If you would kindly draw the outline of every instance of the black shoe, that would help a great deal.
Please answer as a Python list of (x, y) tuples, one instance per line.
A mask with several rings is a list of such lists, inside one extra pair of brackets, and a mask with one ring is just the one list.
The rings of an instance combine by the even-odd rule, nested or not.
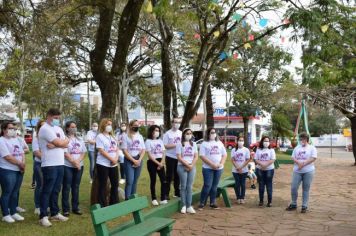
[(251, 185), (251, 189), (256, 189), (256, 187), (253, 183), (253, 185)]
[(259, 204), (260, 207), (263, 206), (263, 201), (260, 201)]
[(297, 209), (297, 206), (291, 204), (284, 210), (288, 211), (292, 211)]
[(69, 212), (65, 212), (64, 211), (63, 216), (68, 217), (70, 216), (70, 213)]
[(170, 199), (169, 195), (168, 195), (164, 198), (169, 201)]
[(199, 204), (198, 209), (199, 211), (200, 209), (200, 211), (204, 209), (204, 205), (203, 204)]
[(71, 211), (74, 213), (72, 214), (81, 215), (83, 214), (80, 210)]
[(268, 202), (266, 206), (267, 207), (272, 207), (272, 203), (270, 202)]
[(220, 209), (216, 204), (212, 204), (209, 206), (213, 209)]
[(301, 212), (302, 213), (306, 213), (307, 211), (307, 207), (302, 207)]

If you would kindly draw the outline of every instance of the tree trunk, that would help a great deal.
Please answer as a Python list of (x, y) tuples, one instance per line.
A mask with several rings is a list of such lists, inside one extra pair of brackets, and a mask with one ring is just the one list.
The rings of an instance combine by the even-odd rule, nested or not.
[(211, 84), (209, 84), (207, 88), (206, 101), (206, 112), (207, 110), (206, 116), (207, 124), (207, 128), (213, 128), (214, 126), (214, 111), (212, 99), (212, 93)]
[(355, 166), (356, 164), (356, 116), (352, 116), (354, 117), (349, 118), (351, 123), (351, 132), (352, 144), (352, 148), (355, 161)]
[(246, 147), (249, 147), (250, 144), (248, 138), (248, 129), (249, 117), (243, 116), (244, 132), (243, 131), (244, 135), (244, 142)]

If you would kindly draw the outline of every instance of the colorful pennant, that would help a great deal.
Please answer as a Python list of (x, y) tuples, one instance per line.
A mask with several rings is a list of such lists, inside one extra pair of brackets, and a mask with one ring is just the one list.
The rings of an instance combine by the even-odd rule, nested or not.
[(260, 19), (259, 24), (261, 27), (266, 27), (268, 23), (268, 19), (262, 18), (264, 19)]

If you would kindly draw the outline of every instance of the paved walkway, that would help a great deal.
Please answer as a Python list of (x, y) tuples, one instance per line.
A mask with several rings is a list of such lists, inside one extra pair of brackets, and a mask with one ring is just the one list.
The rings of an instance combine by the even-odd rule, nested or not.
[[(219, 210), (206, 209), (198, 212), (194, 215), (187, 215), (177, 214), (172, 217), (176, 219), (172, 235), (182, 235), (186, 236), (191, 235), (242, 235), (246, 236), (251, 235), (298, 235), (302, 236), (313, 235), (356, 235), (356, 167), (351, 165), (353, 162), (352, 154), (340, 151), (332, 158), (328, 155), (322, 155), (329, 150), (320, 150), (320, 155), (316, 165), (317, 169), (310, 197), (310, 212), (301, 215), (300, 210), (292, 212), (288, 212), (283, 209), (289, 204), (290, 198), (290, 185), (292, 169), (292, 165), (283, 165), (276, 172), (275, 177), (273, 201), (273, 207), (269, 208), (260, 208), (257, 206), (258, 200), (258, 194), (257, 190), (247, 189), (246, 205), (238, 205), (234, 203), (231, 209), (223, 207)], [(230, 195), (231, 199), (234, 199), (234, 193), (231, 188)], [(220, 198), (219, 205), (224, 206)], [(300, 203), (300, 197), (297, 202)]]

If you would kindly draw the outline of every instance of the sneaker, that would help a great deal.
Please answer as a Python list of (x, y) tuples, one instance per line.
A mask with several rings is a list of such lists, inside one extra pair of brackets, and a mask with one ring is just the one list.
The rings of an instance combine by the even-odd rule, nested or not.
[(168, 203), (168, 201), (166, 200), (162, 200), (164, 201), (160, 201), (160, 205), (161, 203), (163, 205)]
[(63, 216), (68, 217), (69, 217), (70, 213), (69, 212), (65, 212), (64, 211)]
[(49, 221), (47, 216), (45, 217), (43, 217), (43, 218), (39, 220), (40, 225), (45, 226), (43, 227), (48, 227), (52, 226), (51, 222)]
[(16, 206), (16, 210), (18, 213), (22, 213), (26, 212), (26, 210), (18, 206), (17, 208)]
[(13, 223), (16, 221), (9, 215), (5, 216), (2, 218), (2, 222), (3, 221), (7, 223)]
[(187, 212), (186, 207), (187, 206), (183, 206), (181, 210), (181, 213), (184, 214)]
[(245, 204), (245, 200), (244, 199), (240, 199), (240, 204)]
[(203, 204), (199, 204), (198, 209), (199, 211), (200, 209), (200, 211), (204, 209), (204, 205)]
[(122, 185), (126, 183), (126, 180), (124, 179), (120, 179), (119, 181), (119, 185), (120, 184)]
[(251, 185), (251, 189), (256, 189), (256, 187), (253, 183), (253, 185)]
[(13, 214), (11, 217), (16, 221), (23, 221), (24, 219), (24, 217), (23, 217), (17, 213)]
[(57, 215), (53, 216), (51, 216), (51, 220), (60, 221), (64, 222), (68, 220), (69, 218), (66, 217), (59, 213)]
[(267, 207), (272, 207), (272, 203), (270, 202), (268, 202), (266, 206)]
[(173, 195), (173, 198), (180, 198), (180, 196), (178, 195)]
[(157, 206), (160, 204), (158, 202), (155, 198), (152, 202), (152, 205)]
[(297, 206), (291, 204), (284, 210), (288, 211), (292, 211), (297, 209)]
[(264, 206), (263, 205), (263, 201), (260, 201), (259, 204), (260, 207)]
[(212, 204), (209, 206), (213, 209), (220, 209), (216, 204)]
[(307, 211), (307, 207), (302, 207), (301, 212), (302, 213), (306, 213)]
[(79, 210), (73, 210), (72, 213), (78, 215), (82, 215), (83, 213), (82, 214), (81, 210), (77, 209)]
[(190, 206), (190, 207), (186, 209), (186, 212), (191, 214), (195, 214), (196, 212), (192, 206)]
[(34, 214), (39, 215), (40, 215), (40, 208), (35, 208), (34, 213)]

